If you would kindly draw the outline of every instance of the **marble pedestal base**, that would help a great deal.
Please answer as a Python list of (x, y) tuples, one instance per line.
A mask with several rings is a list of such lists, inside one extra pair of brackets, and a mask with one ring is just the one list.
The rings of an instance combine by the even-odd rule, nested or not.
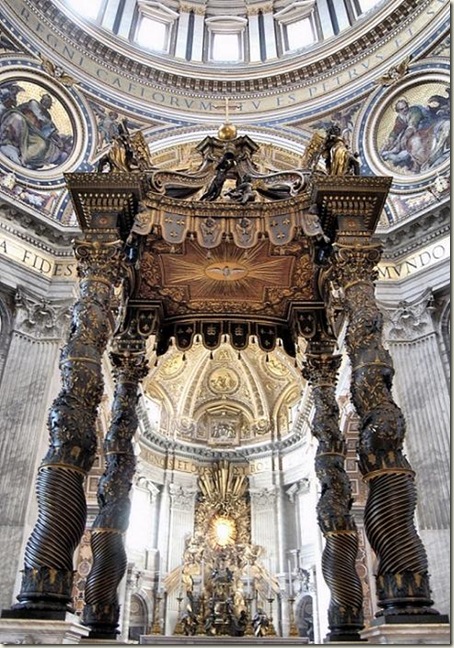
[(252, 636), (234, 637), (222, 635), (220, 636), (208, 636), (202, 635), (186, 636), (141, 635), (139, 643), (142, 645), (169, 646), (186, 646), (190, 645), (203, 646), (210, 648), (217, 645), (223, 646), (227, 645), (239, 647), (244, 646), (274, 646), (277, 648), (284, 646), (292, 646), (297, 647), (308, 643), (307, 638), (299, 637), (284, 637), (270, 636), (258, 637)]
[(408, 623), (396, 624), (398, 623), (371, 626), (360, 633), (362, 639), (373, 644), (407, 644), (411, 645), (420, 644), (432, 644), (434, 645), (451, 644), (450, 635), (450, 625), (446, 623), (412, 624)]
[(0, 643), (5, 644), (24, 644), (28, 645), (39, 644), (47, 645), (58, 644), (79, 644), (83, 637), (87, 637), (89, 633), (89, 629), (81, 624), (79, 618), (73, 614), (67, 613), (64, 620), (25, 619), (7, 618), (0, 619)]

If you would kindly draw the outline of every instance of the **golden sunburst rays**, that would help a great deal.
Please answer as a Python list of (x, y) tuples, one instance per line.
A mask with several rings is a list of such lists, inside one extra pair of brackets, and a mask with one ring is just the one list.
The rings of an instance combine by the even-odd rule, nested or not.
[(229, 301), (233, 300), (264, 301), (264, 292), (267, 287), (288, 287), (293, 268), (294, 257), (283, 256), (277, 257), (269, 256), (269, 242), (264, 242), (251, 249), (242, 249), (225, 242), (208, 253), (206, 249), (200, 248), (197, 244), (188, 242), (185, 255), (166, 255), (162, 257), (164, 282), (165, 286), (187, 286), (189, 300), (214, 300)]
[(212, 546), (218, 545), (221, 547), (225, 547), (228, 545), (234, 544), (237, 536), (237, 530), (235, 522), (232, 518), (222, 515), (214, 517), (211, 521), (208, 533), (209, 537), (209, 544)]

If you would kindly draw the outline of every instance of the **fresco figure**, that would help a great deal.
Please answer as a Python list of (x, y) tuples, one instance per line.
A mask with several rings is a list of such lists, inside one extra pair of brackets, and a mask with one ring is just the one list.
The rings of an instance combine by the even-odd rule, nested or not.
[(394, 109), (397, 114), (393, 126), (380, 150), (383, 160), (391, 162), (395, 166), (403, 168), (416, 173), (428, 170), (449, 157), (450, 145), (450, 112), (449, 89), (447, 89), (448, 96), (432, 95), (427, 101), (427, 105), (412, 104), (404, 97), (399, 98), (395, 104)]
[(53, 104), (53, 99), (48, 93), (44, 93), (39, 100), (31, 99), (18, 105), (10, 105), (0, 116), (0, 152), (18, 165), (33, 169), (40, 169), (48, 165), (58, 165), (64, 162), (70, 155), (73, 144), (73, 135), (60, 135), (58, 128), (54, 122), (50, 111)]

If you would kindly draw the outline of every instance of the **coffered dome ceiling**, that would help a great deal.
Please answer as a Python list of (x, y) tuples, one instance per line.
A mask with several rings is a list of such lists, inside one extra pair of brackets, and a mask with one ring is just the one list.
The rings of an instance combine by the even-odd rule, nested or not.
[(178, 442), (185, 448), (207, 447), (211, 450), (236, 451), (241, 447), (245, 452), (264, 451), (270, 442), (285, 441), (299, 420), (301, 426), (306, 413), (301, 396), (305, 383), (295, 360), (289, 358), (280, 347), (266, 355), (254, 342), (239, 353), (226, 342), (213, 352), (208, 351), (200, 342), (183, 354), (174, 347), (151, 370), (143, 385), (145, 396), (143, 406), (148, 410), (150, 425), (144, 432), (146, 438), (159, 444), (159, 437)]

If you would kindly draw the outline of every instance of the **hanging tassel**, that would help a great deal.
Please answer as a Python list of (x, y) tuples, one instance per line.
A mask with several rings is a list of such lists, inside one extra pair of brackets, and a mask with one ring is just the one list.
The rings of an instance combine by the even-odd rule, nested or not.
[(295, 357), (294, 366), (296, 368), (298, 368), (298, 366), (296, 358)]
[(241, 360), (241, 354), (242, 353), (238, 352), (238, 359)]
[(186, 357), (185, 353), (183, 353), (182, 360), (185, 361), (186, 359)]
[(212, 257), (211, 252), (209, 249), (206, 256), (207, 259), (211, 259)]
[(213, 353), (214, 352), (210, 351), (210, 356), (209, 356), (211, 361), (212, 359), (213, 361), (214, 355), (213, 357)]
[(265, 360), (267, 362), (269, 362), (269, 356), (267, 352)]
[(158, 365), (158, 359), (156, 358), (154, 365), (154, 367), (157, 367)]

